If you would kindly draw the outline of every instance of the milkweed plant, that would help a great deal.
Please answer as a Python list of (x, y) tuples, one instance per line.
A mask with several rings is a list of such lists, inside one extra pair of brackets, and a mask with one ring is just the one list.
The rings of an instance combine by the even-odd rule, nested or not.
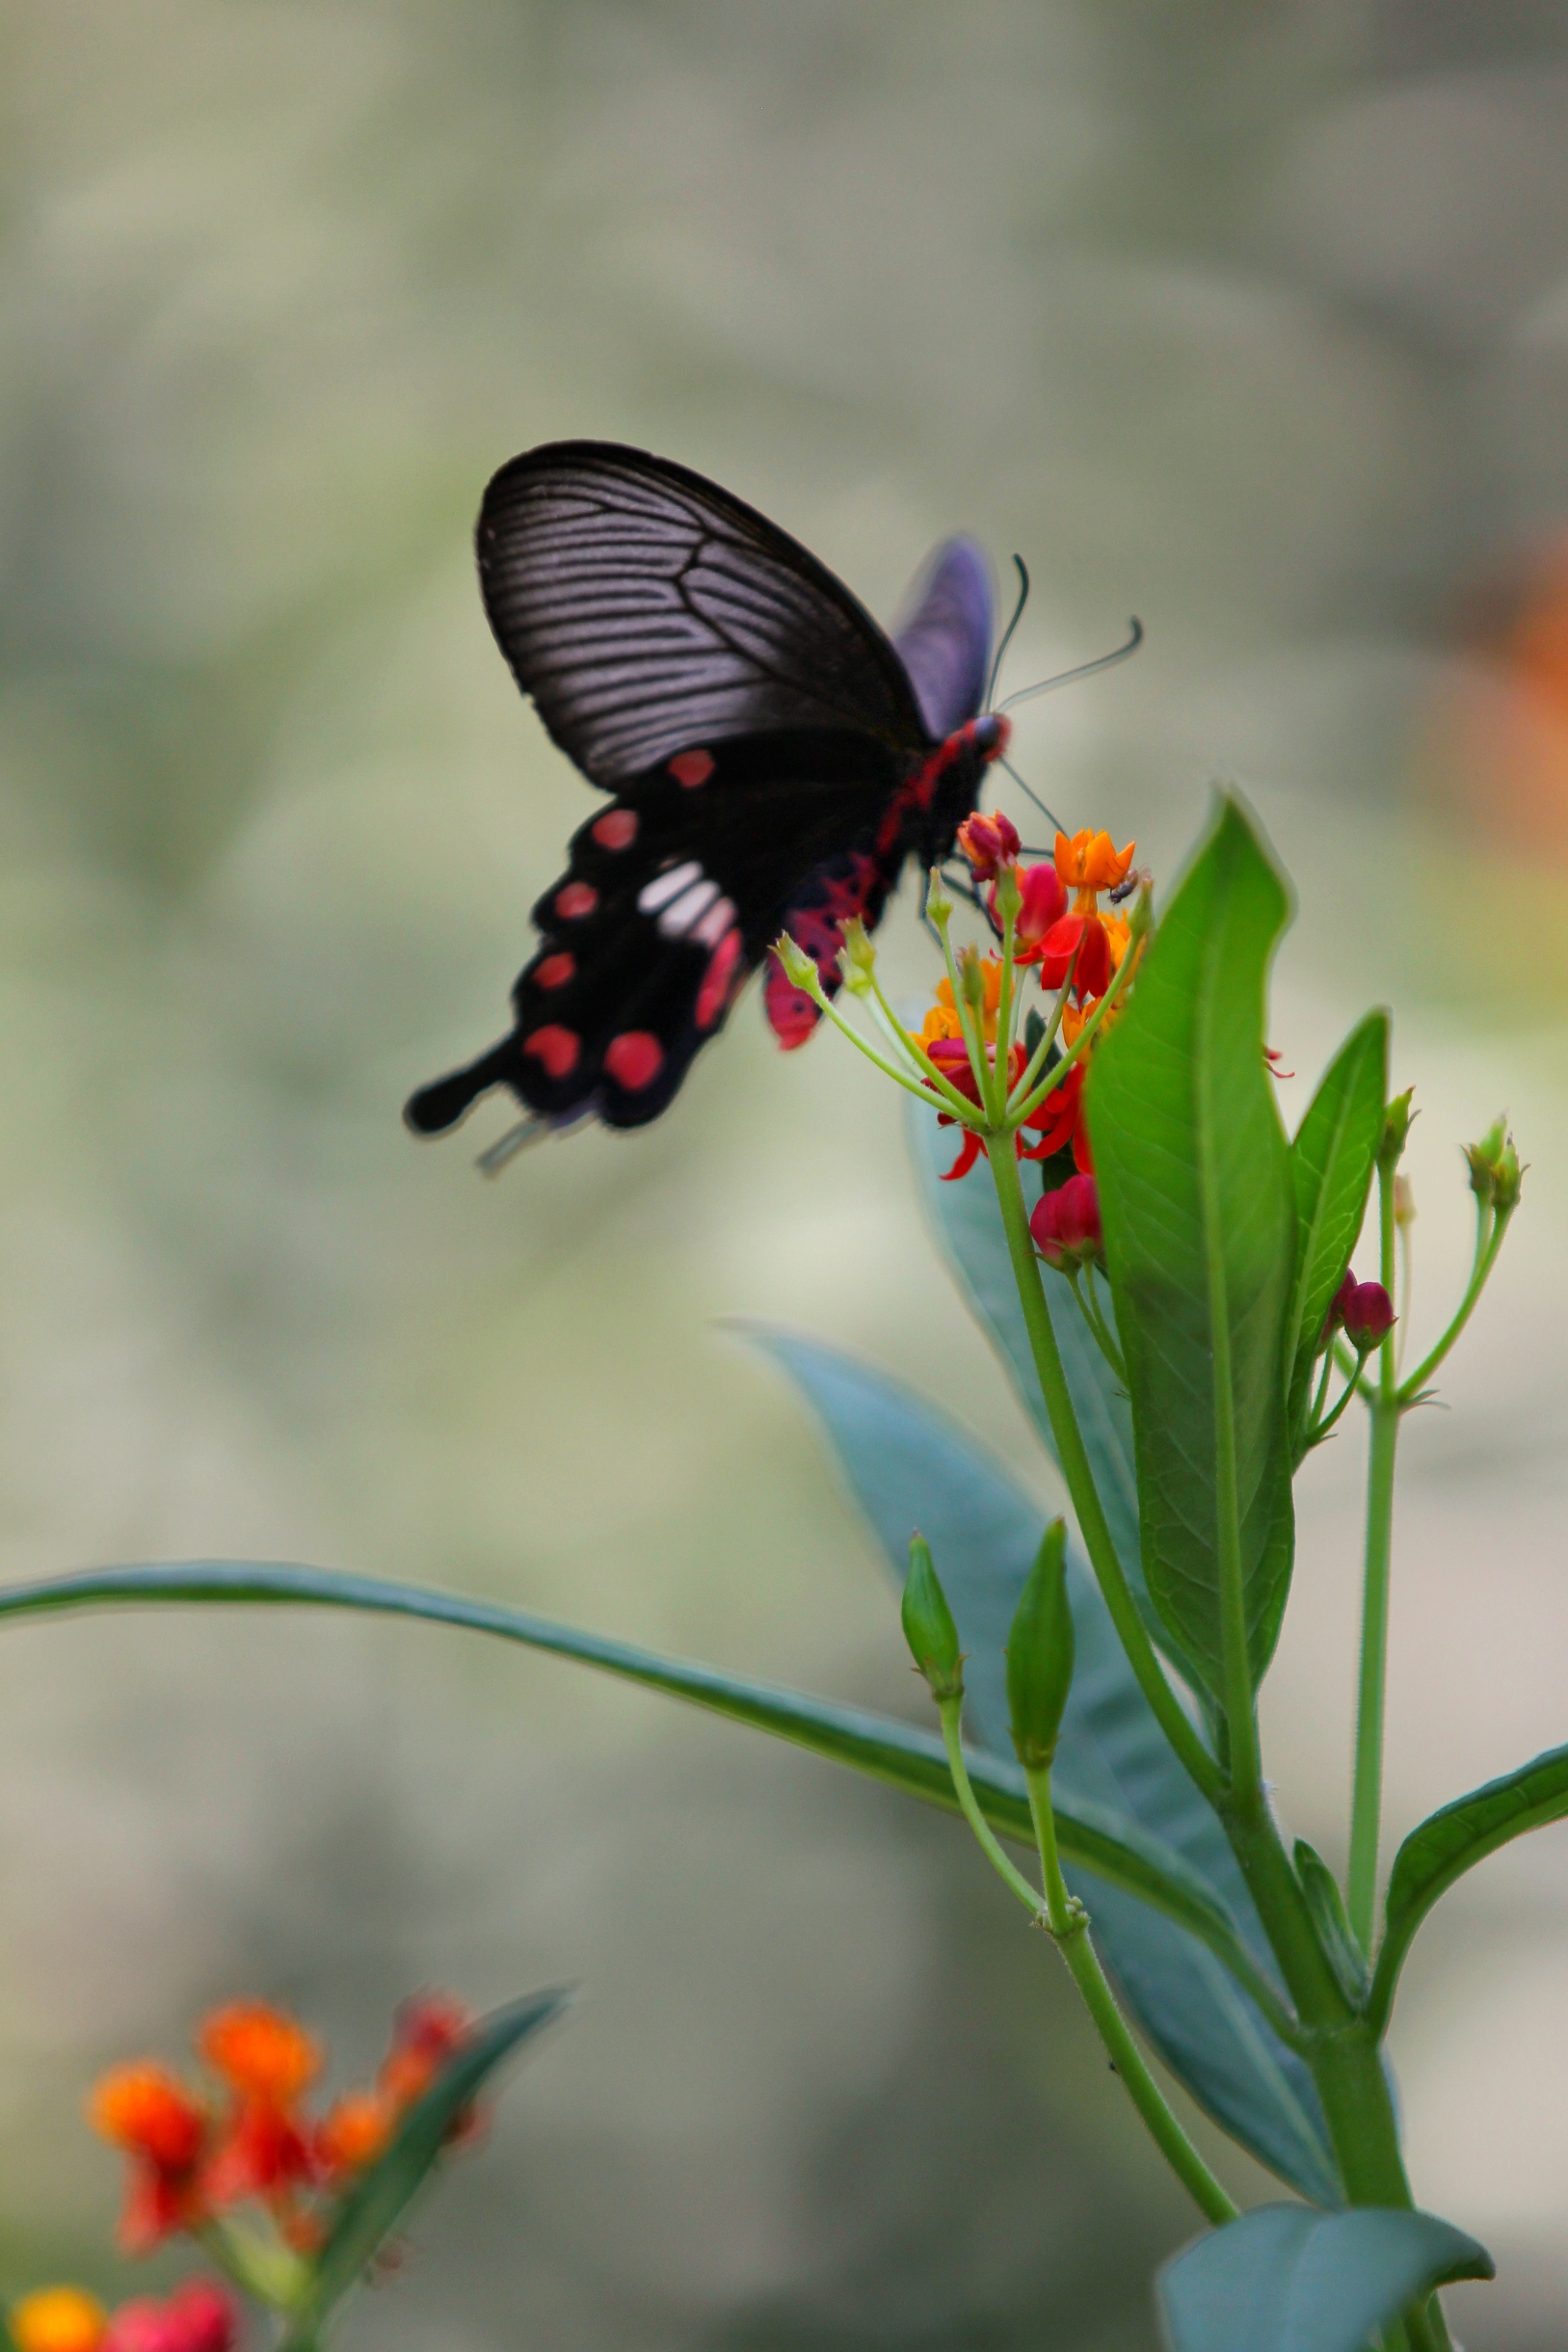
[[(1288, 887), (1243, 803), (1226, 795), (1156, 923), (1153, 887), (1104, 831), (1057, 836), (1053, 860), (1028, 864), (1006, 817), (975, 815), (960, 832), (964, 888), (931, 875), (927, 907), (943, 972), (917, 1031), (888, 1002), (865, 929), (845, 925), (838, 985), (785, 936), (775, 949), (788, 978), (880, 1078), (906, 1090), (914, 1165), (943, 1253), (1032, 1416), (1062, 1508), (1052, 1518), (954, 1422), (868, 1366), (789, 1331), (758, 1335), (817, 1413), (849, 1483), (903, 1582), (902, 1630), (936, 1711), (935, 1727), (844, 1706), (450, 1593), (297, 1566), (206, 1562), (112, 1569), (5, 1590), (0, 1614), (14, 1620), (122, 1603), (286, 1603), (360, 1609), (461, 1626), (589, 1664), (782, 1738), (954, 1813), (1075, 1982), (1113, 2064), (1103, 2096), (1129, 2098), (1194, 2205), (1198, 2234), (1158, 2275), (1157, 2311), (1173, 2352), (1443, 2352), (1451, 2342), (1438, 2289), (1493, 2273), (1484, 2248), (1415, 2201), (1384, 2045), (1403, 1964), (1425, 1914), (1460, 1876), (1513, 1837), (1568, 1813), (1568, 1746), (1448, 1803), (1406, 1837), (1385, 1871), (1379, 1848), (1392, 1525), (1400, 1427), (1429, 1398), (1486, 1285), (1520, 1200), (1521, 1164), (1502, 1120), (1464, 1151), (1459, 1168), (1475, 1198), (1475, 1257), (1446, 1330), (1411, 1370), (1400, 1362), (1412, 1208), (1400, 1168), (1413, 1103), (1389, 1093), (1389, 1017), (1371, 1011), (1336, 1053), (1292, 1137), (1278, 1110), (1266, 1016), (1269, 963), (1290, 913)], [(206, 2090), (146, 2063), (100, 2084), (92, 2118), (128, 2160), (127, 2246), (183, 2231), (218, 2276), (110, 2315), (73, 2286), (40, 2287), (11, 2309), (13, 2352), (226, 2352), (248, 2324), (291, 2352), (313, 2352), (355, 2285), (385, 2269), (414, 2191), (464, 2138), (490, 2072), (561, 2008), (554, 1990), (479, 2020), (428, 1994), (403, 2014), (379, 2081), (311, 2118), (303, 2105), (322, 2056), (303, 2027), (253, 2002), (216, 2014), (199, 2030)], [(1365, 1568), (1346, 1878), (1287, 1830), (1261, 1753), (1257, 1699), (1284, 1622), (1294, 1551), (1293, 1480), (1311, 1453), (1354, 1414), (1368, 1426)], [(1183, 2127), (1146, 2053), (1291, 2194), (1240, 2212)]]

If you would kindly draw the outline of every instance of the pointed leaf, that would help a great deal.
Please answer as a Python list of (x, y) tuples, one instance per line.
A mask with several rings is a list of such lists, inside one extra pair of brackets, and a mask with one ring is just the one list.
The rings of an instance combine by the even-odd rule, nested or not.
[[(826, 1425), (851, 1487), (900, 1575), (913, 1524), (929, 1541), (967, 1652), (968, 1726), (996, 1758), (992, 1773), (1012, 1776), (1002, 1649), (1048, 1512), (1024, 1494), (1009, 1471), (944, 1416), (869, 1366), (774, 1326), (749, 1326), (799, 1383)], [(1091, 1886), (1076, 1881), (1092, 1913), (1095, 1935), (1140, 2025), (1169, 2067), (1226, 2129), (1305, 2195), (1334, 2205), (1341, 2194), (1312, 2077), (1216, 1956), (1223, 1949), (1201, 1918), (1181, 1916), (1168, 1898), (1154, 1911), (1121, 1857), (1119, 1868)], [(1177, 1868), (1219, 1911), (1269, 1986), (1273, 1964), (1244, 1884), (1215, 1816), (1175, 1757), (1139, 1691), (1082, 1557), (1070, 1546), (1068, 1575), (1078, 1659), (1052, 1775), (1066, 1858), (1100, 1872), (1083, 1833), (1098, 1819), (1113, 1823), (1125, 1850), (1139, 1833), (1154, 1840), (1167, 1895)]]
[(1568, 1816), (1568, 1749), (1567, 1745), (1542, 1754), (1515, 1772), (1489, 1782), (1433, 1814), (1404, 1840), (1395, 1858), (1386, 1897), (1384, 1939), (1378, 1955), (1369, 2013), (1378, 2033), (1385, 2029), (1400, 1969), (1416, 1933), (1429, 1910), (1460, 1876), (1515, 1837)]
[(1451, 2226), (1424, 2212), (1373, 2207), (1322, 2215), (1294, 2205), (1262, 2205), (1195, 2242), (1164, 2268), (1158, 2283), (1159, 2301), (1171, 2352), (1365, 2352), (1369, 2338), (1439, 2285), (1461, 2279), (1490, 2279), (1495, 2267), (1483, 2247)]
[(326, 2243), (314, 2264), (310, 2298), (294, 2324), (306, 2342), (311, 2341), (325, 2317), (366, 2270), (436, 2164), (454, 2126), (499, 2064), (560, 2014), (571, 1997), (566, 1989), (549, 1989), (522, 1998), (481, 2020), (473, 2036), (405, 2116), (388, 2146), (347, 2191)]
[(1232, 1510), (1237, 1530), (1247, 1656), (1255, 1688), (1273, 1651), (1289, 1585), (1294, 1533), (1286, 1426), (1285, 1338), (1295, 1264), (1296, 1219), (1289, 1151), (1264, 1057), (1266, 970), (1289, 911), (1286, 888), (1240, 806), (1229, 798), (1160, 923), (1125, 1011), (1094, 1054), (1085, 1090), (1106, 1247), (1132, 1404), (1144, 1572), (1153, 1600), (1217, 1701), (1224, 1697), (1220, 1544)]
[(1290, 1149), (1297, 1219), (1297, 1268), (1287, 1332), (1287, 1358), (1289, 1365), (1288, 1419), (1295, 1459), (1303, 1450), (1313, 1374), (1329, 1307), (1344, 1277), (1361, 1226), (1382, 1134), (1387, 1088), (1388, 1016), (1380, 1010), (1369, 1015), (1351, 1033), (1323, 1077)]
[(1338, 1883), (1316, 1850), (1304, 1839), (1297, 1839), (1293, 1848), (1296, 1871), (1322, 1947), (1349, 2002), (1359, 2011), (1366, 2001), (1369, 1982), (1368, 1965), (1350, 1925)]

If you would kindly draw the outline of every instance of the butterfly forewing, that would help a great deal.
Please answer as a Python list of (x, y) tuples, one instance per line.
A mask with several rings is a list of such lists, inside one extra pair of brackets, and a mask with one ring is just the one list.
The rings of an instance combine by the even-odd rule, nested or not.
[(686, 749), (747, 735), (794, 729), (850, 729), (912, 759), (930, 743), (909, 679), (889, 640), (838, 581), (799, 545), (737, 499), (669, 462), (597, 443), (561, 443), (525, 454), (498, 472), (487, 492), (476, 535), (486, 610), (502, 650), (551, 735), (594, 782), (619, 790)]

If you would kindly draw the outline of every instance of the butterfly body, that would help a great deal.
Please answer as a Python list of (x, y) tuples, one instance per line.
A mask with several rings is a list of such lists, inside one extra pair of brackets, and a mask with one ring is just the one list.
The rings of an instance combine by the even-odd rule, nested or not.
[(499, 1084), (552, 1126), (594, 1114), (614, 1128), (645, 1125), (663, 1110), (752, 973), (766, 961), (765, 1010), (782, 1045), (802, 1044), (819, 1016), (810, 998), (790, 987), (768, 948), (787, 927), (836, 989), (843, 922), (855, 915), (874, 926), (908, 857), (940, 864), (975, 801), (986, 763), (1005, 746), (1006, 720), (979, 713), (991, 640), (991, 588), (983, 555), (961, 540), (938, 551), (906, 627), (890, 639), (815, 558), (748, 507), (683, 468), (616, 445), (577, 442), (528, 452), (499, 472), (487, 491), (477, 535), (482, 590), (497, 641), (553, 737), (591, 781), (613, 795), (572, 837), (568, 869), (532, 910), (541, 945), (513, 988), (514, 1030), (479, 1060), (415, 1094), (405, 1115), (420, 1134), (449, 1128), (480, 1094)]

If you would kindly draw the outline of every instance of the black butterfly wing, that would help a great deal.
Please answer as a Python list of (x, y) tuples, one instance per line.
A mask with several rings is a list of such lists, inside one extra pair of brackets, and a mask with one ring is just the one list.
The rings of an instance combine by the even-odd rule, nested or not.
[(475, 537), (482, 590), (496, 641), (554, 739), (593, 782), (619, 790), (688, 749), (741, 735), (800, 729), (861, 733), (908, 757), (919, 757), (930, 741), (908, 675), (883, 630), (833, 575), (791, 538), (730, 494), (672, 462), (612, 444), (567, 441), (525, 453), (496, 473), (485, 494)]
[[(932, 717), (978, 698), (969, 680), (989, 639), (989, 601), (979, 614), (971, 580), (955, 618), (925, 610), (928, 629), (960, 655), (933, 696), (929, 661), (904, 659), (862, 606), (808, 551), (740, 501), (679, 466), (615, 445), (574, 441), (529, 452), (500, 470), (487, 492), (476, 535), (483, 595), (496, 639), (553, 737), (592, 780), (620, 796), (573, 839), (571, 868), (533, 911), (544, 939), (514, 989), (515, 1032), (479, 1061), (413, 1096), (406, 1115), (418, 1132), (439, 1132), (498, 1082), (553, 1123), (592, 1110), (614, 1126), (642, 1125), (658, 1115), (787, 917), (836, 986), (837, 922), (854, 911), (875, 920), (909, 844), (897, 811), (933, 749)], [(779, 996), (776, 973), (767, 1009), (784, 1043), (800, 1043), (811, 1023)], [(953, 605), (950, 549), (933, 575)]]

